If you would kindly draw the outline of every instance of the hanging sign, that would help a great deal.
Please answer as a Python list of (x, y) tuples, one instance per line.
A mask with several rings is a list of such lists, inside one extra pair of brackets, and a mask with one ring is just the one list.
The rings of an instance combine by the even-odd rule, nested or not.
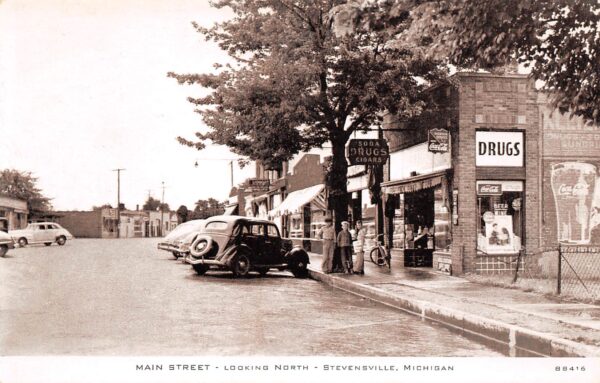
[(458, 225), (459, 221), (458, 210), (458, 190), (454, 189), (452, 193), (452, 219), (453, 225)]
[(348, 159), (351, 165), (382, 165), (386, 163), (389, 156), (389, 149), (386, 141), (378, 139), (353, 139), (349, 141), (348, 152)]
[(430, 129), (428, 132), (428, 151), (434, 153), (445, 153), (449, 151), (450, 138), (450, 134), (448, 130), (444, 129), (439, 129)]
[(248, 180), (248, 184), (252, 192), (264, 192), (268, 191), (270, 186), (270, 182), (269, 179), (260, 179), (254, 178)]

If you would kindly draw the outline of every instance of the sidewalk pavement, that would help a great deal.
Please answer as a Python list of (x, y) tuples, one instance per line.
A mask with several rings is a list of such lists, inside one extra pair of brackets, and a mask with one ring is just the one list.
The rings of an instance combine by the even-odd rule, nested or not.
[(365, 255), (365, 275), (353, 275), (336, 273), (326, 274), (321, 271), (322, 254), (310, 253), (309, 274), (311, 278), (336, 288), (386, 304), (426, 319), (438, 322), (456, 329), (463, 335), (476, 338), (480, 341), (496, 346), (511, 356), (532, 356), (571, 357), (575, 356), (600, 357), (600, 306), (580, 303), (566, 302), (556, 298), (518, 290), (484, 285), (440, 273), (428, 268), (406, 268), (393, 260), (391, 268), (375, 266)]

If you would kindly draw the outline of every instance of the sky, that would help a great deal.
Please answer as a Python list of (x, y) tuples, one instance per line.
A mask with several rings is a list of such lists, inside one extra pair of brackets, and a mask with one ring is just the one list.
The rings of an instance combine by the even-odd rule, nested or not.
[[(229, 160), (237, 157), (224, 147), (214, 145), (200, 151), (180, 145), (176, 140), (177, 135), (192, 139), (194, 132), (204, 129), (201, 118), (185, 98), (202, 94), (202, 88), (180, 85), (165, 73), (210, 73), (213, 64), (228, 59), (217, 46), (205, 40), (191, 25), (192, 20), (206, 26), (230, 17), (229, 11), (211, 8), (206, 0), (0, 0), (0, 169), (15, 169), (33, 172), (44, 195), (51, 198), (55, 210), (87, 210), (106, 203), (117, 206), (117, 173), (112, 169), (125, 168), (121, 175), (121, 200), (129, 210), (143, 204), (149, 195), (161, 199), (163, 181), (165, 201), (174, 209), (183, 204), (192, 209), (196, 200), (211, 197), (226, 201), (231, 187)], [(241, 170), (234, 162), (234, 185), (255, 174), (252, 165)]]

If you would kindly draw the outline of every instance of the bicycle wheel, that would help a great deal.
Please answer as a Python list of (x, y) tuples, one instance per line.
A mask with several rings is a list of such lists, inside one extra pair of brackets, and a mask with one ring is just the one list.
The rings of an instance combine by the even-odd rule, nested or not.
[(385, 256), (384, 252), (380, 246), (373, 248), (370, 253), (370, 258), (372, 262), (378, 266), (382, 266), (386, 263)]

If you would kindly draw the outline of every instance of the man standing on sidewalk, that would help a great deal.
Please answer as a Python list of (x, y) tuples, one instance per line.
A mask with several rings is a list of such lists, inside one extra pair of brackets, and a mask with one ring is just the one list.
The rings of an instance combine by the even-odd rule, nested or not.
[(364, 274), (364, 250), (366, 231), (362, 226), (362, 223), (359, 219), (356, 223), (356, 227), (354, 247), (356, 255), (356, 261), (354, 264), (354, 273), (362, 275)]
[(332, 219), (328, 217), (325, 220), (325, 225), (317, 232), (317, 237), (323, 239), (323, 250), (322, 271), (325, 273), (331, 273), (333, 266), (333, 260), (335, 247), (334, 243), (335, 235), (335, 230), (332, 224)]
[(352, 257), (352, 240), (351, 235), (349, 231), (349, 222), (345, 221), (341, 222), (342, 230), (338, 233), (337, 240), (337, 245), (340, 249), (340, 254), (343, 267), (345, 268), (345, 272), (349, 274), (353, 274)]

